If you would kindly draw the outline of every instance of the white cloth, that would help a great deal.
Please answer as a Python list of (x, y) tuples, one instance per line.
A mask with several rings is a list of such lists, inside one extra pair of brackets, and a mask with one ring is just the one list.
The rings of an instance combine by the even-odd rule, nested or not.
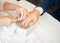
[[(36, 43), (39, 42), (40, 43), (40, 39), (39, 41), (38, 39), (33, 32), (35, 31), (29, 29), (23, 30), (25, 29), (20, 28), (14, 23), (10, 26), (4, 27), (0, 27), (0, 43)], [(32, 27), (32, 29), (33, 29), (33, 28)], [(35, 29), (35, 28), (34, 27), (34, 29)], [(30, 32), (29, 33), (29, 31), (30, 31)], [(32, 32), (31, 33), (31, 31), (32, 31)], [(37, 42), (35, 42), (35, 41), (36, 41)]]
[(37, 11), (38, 9), (40, 13), (40, 16), (43, 12), (43, 8), (41, 7), (36, 7)]

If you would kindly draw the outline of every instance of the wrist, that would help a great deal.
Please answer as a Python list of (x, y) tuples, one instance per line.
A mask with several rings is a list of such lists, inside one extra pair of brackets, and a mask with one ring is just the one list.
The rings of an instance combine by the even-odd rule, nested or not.
[(31, 12), (31, 13), (39, 16), (40, 14), (39, 10), (35, 9)]
[(40, 12), (40, 16), (43, 12), (43, 8), (41, 7), (37, 7), (34, 9), (36, 9)]

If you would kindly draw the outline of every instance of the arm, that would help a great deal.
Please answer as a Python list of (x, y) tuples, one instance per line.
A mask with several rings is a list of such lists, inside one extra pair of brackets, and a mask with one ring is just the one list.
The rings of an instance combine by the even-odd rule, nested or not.
[(11, 24), (12, 23), (17, 21), (17, 18), (16, 18), (9, 16), (4, 16), (0, 17), (0, 26), (7, 26)]

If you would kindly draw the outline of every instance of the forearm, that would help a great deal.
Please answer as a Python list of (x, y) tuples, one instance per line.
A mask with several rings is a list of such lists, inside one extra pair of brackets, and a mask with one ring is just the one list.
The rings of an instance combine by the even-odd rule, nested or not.
[(17, 22), (17, 18), (16, 17), (8, 16), (4, 16), (0, 17), (0, 26), (8, 26), (12, 24), (13, 23)]
[(12, 21), (6, 17), (0, 17), (0, 26), (4, 26), (10, 24), (8, 22)]

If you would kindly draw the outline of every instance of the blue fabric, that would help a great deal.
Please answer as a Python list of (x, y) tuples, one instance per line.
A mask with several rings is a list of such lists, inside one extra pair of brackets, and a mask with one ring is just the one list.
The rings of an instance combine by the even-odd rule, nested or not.
[(60, 21), (60, 9), (59, 7), (56, 11), (51, 14), (53, 17), (59, 21)]
[(41, 7), (44, 9), (44, 12), (51, 8), (52, 6), (58, 3), (58, 0), (42, 0), (44, 1), (36, 6)]
[[(53, 6), (56, 4), (59, 4), (60, 6), (60, 0), (44, 0), (44, 1), (36, 6), (41, 7), (42, 7), (44, 11), (43, 14), (46, 10), (47, 11)], [(59, 7), (56, 11), (51, 14), (53, 17), (59, 21), (60, 21), (60, 9)]]

